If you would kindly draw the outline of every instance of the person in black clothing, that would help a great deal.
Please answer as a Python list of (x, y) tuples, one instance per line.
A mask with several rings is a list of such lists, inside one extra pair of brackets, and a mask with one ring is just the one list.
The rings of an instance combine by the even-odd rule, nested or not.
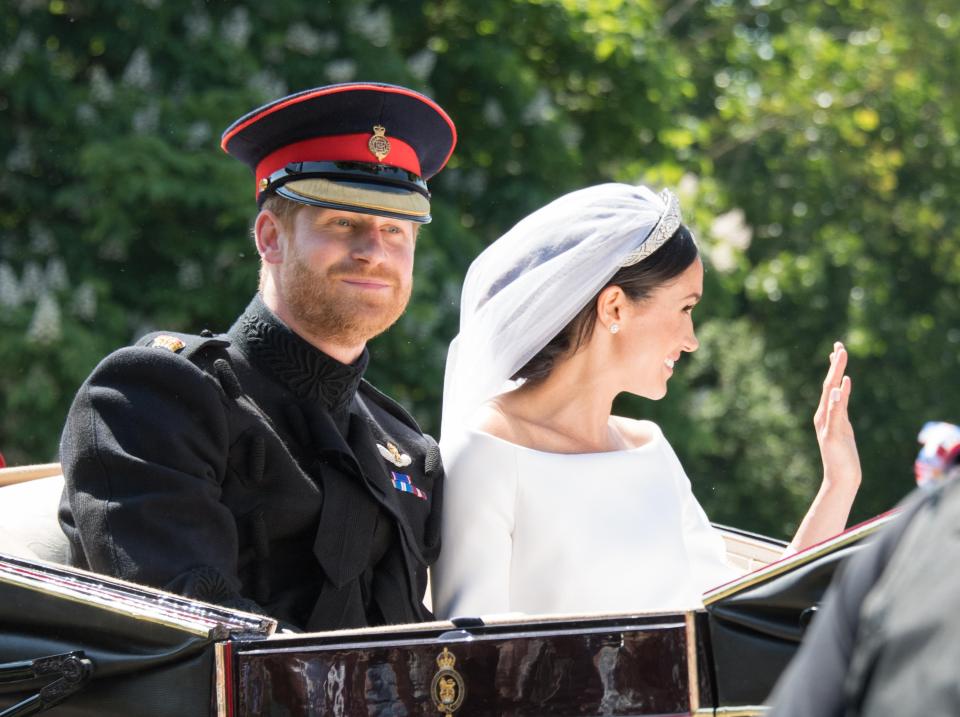
[(899, 515), (847, 563), (826, 594), (823, 605), (799, 651), (771, 695), (769, 717), (840, 717), (960, 714), (960, 683), (957, 679), (957, 666), (960, 661), (960, 574), (955, 570), (960, 554), (960, 427), (945, 423), (928, 423), (919, 436), (924, 445), (914, 466), (919, 487), (901, 503)]
[(405, 88), (368, 82), (317, 88), (279, 99), (237, 120), (223, 135), (222, 148), (254, 169), (259, 210), (253, 229), (262, 267), (258, 293), (226, 334), (155, 332), (103, 359), (79, 390), (66, 421), (60, 448), (66, 485), (59, 513), (74, 565), (209, 602), (268, 615), (295, 629), (318, 630), (430, 620), (423, 602), (427, 567), (438, 557), (443, 471), (436, 444), (403, 408), (362, 379), (369, 358), (365, 343), (397, 321), (409, 299), (418, 225), (431, 220), (426, 180), (445, 166), (457, 139), (454, 124), (432, 100)]

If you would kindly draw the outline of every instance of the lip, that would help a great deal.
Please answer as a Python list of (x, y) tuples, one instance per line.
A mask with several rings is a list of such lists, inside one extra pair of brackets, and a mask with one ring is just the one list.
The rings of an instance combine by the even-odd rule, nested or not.
[(364, 289), (376, 290), (389, 288), (390, 284), (380, 280), (363, 278), (344, 278), (340, 280), (349, 285)]

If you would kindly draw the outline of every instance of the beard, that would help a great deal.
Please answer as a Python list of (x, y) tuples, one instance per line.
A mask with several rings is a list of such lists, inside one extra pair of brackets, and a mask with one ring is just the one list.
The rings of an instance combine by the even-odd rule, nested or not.
[[(342, 262), (322, 272), (309, 267), (295, 251), (287, 265), (286, 277), (278, 289), (281, 297), (302, 329), (314, 336), (341, 345), (350, 346), (367, 342), (394, 324), (406, 308), (411, 292), (411, 282), (402, 278), (399, 273), (386, 270), (364, 271), (358, 268), (355, 262)], [(359, 277), (387, 282), (388, 288), (372, 291), (353, 289), (339, 280), (341, 276)]]

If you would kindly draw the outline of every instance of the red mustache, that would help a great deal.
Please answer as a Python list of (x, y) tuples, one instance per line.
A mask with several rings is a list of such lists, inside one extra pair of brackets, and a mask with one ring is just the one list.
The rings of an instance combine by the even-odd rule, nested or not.
[(354, 263), (334, 265), (328, 272), (329, 277), (335, 279), (340, 278), (344, 278), (352, 280), (366, 280), (377, 281), (390, 284), (395, 286), (400, 284), (400, 277), (398, 273), (392, 271), (380, 269), (376, 270), (368, 270), (361, 267)]

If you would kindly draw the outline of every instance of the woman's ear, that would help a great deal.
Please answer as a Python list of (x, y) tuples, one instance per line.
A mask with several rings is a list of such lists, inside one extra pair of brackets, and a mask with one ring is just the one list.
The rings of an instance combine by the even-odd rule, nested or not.
[(602, 290), (599, 295), (597, 301), (597, 321), (608, 331), (611, 325), (615, 324), (619, 325), (623, 318), (623, 311), (626, 297), (621, 287), (615, 285), (611, 285)]
[(268, 210), (262, 210), (258, 215), (255, 221), (254, 230), (255, 241), (258, 252), (264, 262), (274, 264), (280, 264), (283, 260), (285, 243), (284, 229), (278, 217), (272, 212)]

